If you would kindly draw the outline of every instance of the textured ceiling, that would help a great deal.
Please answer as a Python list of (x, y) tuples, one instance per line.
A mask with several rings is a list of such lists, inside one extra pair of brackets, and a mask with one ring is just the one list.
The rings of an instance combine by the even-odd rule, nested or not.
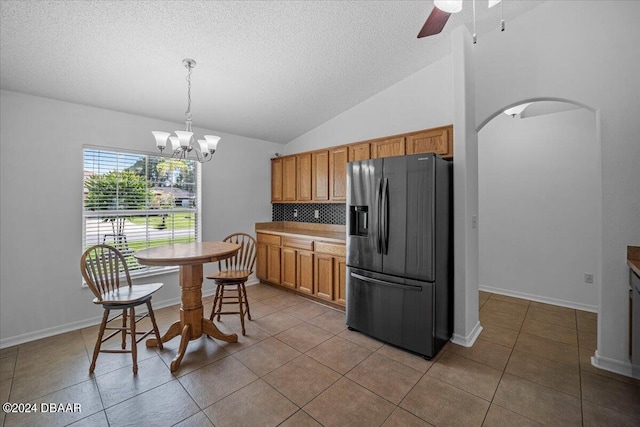
[[(286, 143), (448, 54), (451, 50), (450, 31), (472, 20), (471, 3), (466, 2), (462, 13), (453, 15), (441, 35), (420, 39), (415, 38), (432, 8), (432, 1), (243, 1), (1, 1), (0, 85), (3, 89), (183, 123), (186, 106), (186, 72), (181, 62), (184, 57), (194, 58), (198, 64), (192, 74), (192, 113), (195, 126), (282, 143)], [(488, 10), (485, 0), (477, 0), (479, 44), (483, 32), (497, 28), (500, 18), (500, 6)], [(509, 20), (544, 1), (504, 0), (504, 11), (508, 32)]]

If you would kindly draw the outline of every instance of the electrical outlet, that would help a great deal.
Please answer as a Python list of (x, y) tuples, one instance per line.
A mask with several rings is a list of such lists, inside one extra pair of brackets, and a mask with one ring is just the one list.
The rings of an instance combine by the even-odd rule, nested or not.
[(593, 283), (593, 274), (591, 273), (584, 273), (584, 279), (585, 283)]
[(298, 210), (296, 209), (294, 209), (293, 214), (294, 217), (297, 217), (298, 215)]
[(314, 216), (317, 220), (319, 217), (319, 210), (315, 210), (314, 215)]

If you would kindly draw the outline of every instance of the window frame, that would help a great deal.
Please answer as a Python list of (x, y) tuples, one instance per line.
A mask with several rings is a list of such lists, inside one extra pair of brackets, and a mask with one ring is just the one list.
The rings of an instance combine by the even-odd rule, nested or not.
[[(81, 220), (82, 225), (81, 244), (81, 254), (86, 249), (87, 233), (87, 218), (104, 216), (105, 212), (117, 216), (130, 216), (135, 209), (90, 211), (85, 206), (85, 171), (86, 151), (100, 151), (119, 154), (127, 154), (146, 157), (146, 160), (153, 158), (171, 159), (171, 156), (153, 152), (115, 147), (100, 146), (85, 144), (82, 148)], [(183, 159), (194, 163), (195, 168), (194, 173), (195, 195), (195, 208), (164, 208), (152, 209), (148, 207), (140, 210), (147, 215), (152, 211), (156, 214), (194, 213), (196, 217), (194, 227), (195, 242), (202, 242), (202, 190), (201, 163), (194, 159)], [(131, 279), (137, 279), (162, 275), (179, 271), (179, 266), (146, 266), (141, 270), (129, 269)], [(149, 224), (147, 223), (145, 232), (147, 236), (145, 240), (148, 248), (149, 236), (148, 238)], [(83, 279), (82, 286), (87, 287)], [(154, 188), (149, 186), (147, 182), (147, 188)]]

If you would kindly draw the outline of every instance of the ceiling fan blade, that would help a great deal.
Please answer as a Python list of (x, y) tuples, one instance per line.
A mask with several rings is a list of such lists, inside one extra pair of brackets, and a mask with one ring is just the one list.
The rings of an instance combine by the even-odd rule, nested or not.
[(432, 11), (418, 35), (417, 37), (420, 38), (437, 34), (441, 32), (447, 21), (450, 15), (450, 13), (442, 11), (436, 7), (433, 7)]

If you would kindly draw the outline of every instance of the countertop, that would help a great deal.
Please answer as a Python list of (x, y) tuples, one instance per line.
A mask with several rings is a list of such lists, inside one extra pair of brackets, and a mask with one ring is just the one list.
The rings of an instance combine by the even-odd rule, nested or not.
[(279, 222), (255, 223), (255, 231), (260, 233), (273, 234), (282, 236), (297, 237), (313, 239), (334, 243), (346, 244), (346, 226), (342, 225), (307, 223), (283, 221)]
[(636, 275), (640, 278), (640, 246), (627, 246), (627, 264)]

